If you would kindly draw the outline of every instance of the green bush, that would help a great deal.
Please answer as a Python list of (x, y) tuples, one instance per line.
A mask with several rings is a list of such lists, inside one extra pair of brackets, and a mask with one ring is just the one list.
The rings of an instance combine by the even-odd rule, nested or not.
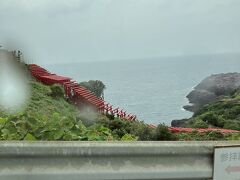
[(55, 98), (59, 98), (60, 97), (64, 98), (65, 93), (63, 87), (61, 85), (55, 84), (51, 86), (50, 85), (51, 92), (51, 96)]
[(195, 118), (193, 121), (193, 125), (192, 123), (191, 127), (196, 128), (208, 128), (208, 124), (201, 119), (199, 118)]
[(210, 112), (212, 111), (208, 112), (207, 112), (201, 115), (199, 118), (201, 118), (204, 122), (214, 125), (217, 123), (218, 119), (217, 116), (213, 113), (215, 112)]
[(126, 135), (122, 136), (121, 141), (136, 141), (137, 139), (137, 138), (130, 134), (124, 134)]
[(226, 137), (227, 140), (240, 140), (240, 134), (239, 133), (235, 133), (233, 134), (228, 134)]
[(217, 123), (216, 121), (215, 126), (222, 128), (223, 128), (226, 121), (225, 120), (223, 117), (224, 116), (219, 115), (217, 118)]
[(221, 132), (215, 131), (211, 131), (213, 132), (209, 132), (207, 136), (208, 140), (224, 140), (224, 136)]
[(138, 140), (143, 141), (150, 141), (154, 140), (155, 136), (154, 138), (155, 133), (155, 129), (151, 128), (144, 124), (139, 124), (136, 129), (133, 127), (136, 127), (136, 125), (131, 128), (133, 128), (135, 129), (131, 131), (134, 135), (138, 137)]
[(240, 105), (236, 104), (236, 105), (229, 109), (225, 109), (224, 117), (227, 119), (236, 119), (237, 115), (238, 117), (240, 113)]
[(109, 119), (105, 116), (100, 116), (98, 119), (98, 123), (102, 124), (103, 126), (108, 128), (112, 130), (112, 131), (115, 136), (116, 137), (120, 139), (126, 135), (127, 134), (129, 134), (135, 137), (139, 140), (149, 141), (154, 140), (155, 137), (154, 136), (155, 129), (151, 128), (147, 125), (142, 122), (137, 122), (139, 121), (134, 122), (130, 122), (126, 120), (122, 120), (118, 118), (113, 119)]
[(226, 121), (223, 128), (227, 129), (238, 130), (240, 131), (240, 122), (235, 121), (231, 120), (227, 120), (229, 121)]
[(176, 134), (177, 138), (177, 140), (182, 141), (199, 141), (206, 140), (205, 134), (204, 133), (200, 133), (196, 131), (192, 131), (194, 132), (188, 132), (190, 133), (185, 132), (181, 132)]
[(109, 119), (105, 116), (99, 116), (97, 122), (99, 124), (103, 125), (105, 127), (109, 128), (117, 138), (121, 139), (125, 134), (130, 134), (130, 129), (131, 123), (129, 121), (125, 121), (118, 118), (112, 119), (114, 120), (110, 119)]
[(221, 127), (221, 128), (223, 127), (225, 122), (224, 118), (220, 115), (216, 115), (214, 112), (210, 111), (211, 112), (207, 112), (199, 116), (200, 120), (201, 119), (208, 124), (210, 124), (214, 126)]
[(114, 140), (114, 138), (110, 129), (98, 124), (94, 124), (94, 125), (88, 128), (85, 132), (85, 133), (82, 134), (81, 140), (92, 141), (103, 141)]
[(107, 118), (111, 120), (114, 120), (115, 118), (113, 114), (106, 114)]
[(61, 116), (57, 113), (53, 113), (50, 119), (40, 114), (28, 113), (29, 114), (23, 113), (25, 114), (21, 114), (10, 116), (7, 118), (0, 118), (0, 139), (3, 140), (31, 140), (29, 141), (38, 140), (49, 141), (62, 140), (66, 141), (81, 140), (95, 141), (102, 140), (102, 141), (109, 140), (114, 140), (111, 130), (107, 128), (100, 125), (95, 124), (87, 128), (83, 125), (81, 121), (77, 121), (74, 117), (67, 117)]
[(160, 140), (176, 140), (176, 136), (172, 133), (169, 131), (168, 127), (163, 124), (159, 124), (161, 125), (158, 125), (155, 131), (155, 140), (159, 141)]
[(211, 141), (226, 140), (231, 137), (230, 136), (229, 134), (225, 136), (225, 135), (217, 131), (207, 132), (202, 133), (195, 131), (188, 133), (184, 132), (178, 133), (176, 135), (178, 140), (183, 141)]

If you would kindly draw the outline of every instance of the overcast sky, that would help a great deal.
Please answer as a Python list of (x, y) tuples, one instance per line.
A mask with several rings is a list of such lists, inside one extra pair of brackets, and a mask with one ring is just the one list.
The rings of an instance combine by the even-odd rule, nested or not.
[(240, 0), (0, 0), (0, 44), (22, 48), (25, 53), (36, 62), (42, 62), (40, 63), (91, 61), (125, 59), (148, 58), (166, 56), (173, 56), (198, 54), (240, 52)]

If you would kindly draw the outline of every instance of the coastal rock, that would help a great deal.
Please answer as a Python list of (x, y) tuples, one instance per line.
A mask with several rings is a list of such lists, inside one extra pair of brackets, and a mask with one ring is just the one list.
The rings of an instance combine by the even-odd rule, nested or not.
[(218, 99), (223, 96), (228, 95), (229, 95), (235, 91), (235, 90), (240, 88), (240, 73), (228, 73), (224, 74), (218, 74), (212, 75), (206, 78), (199, 84), (194, 88), (194, 90), (190, 92), (187, 96), (188, 100), (191, 105), (184, 106), (184, 109), (192, 112), (196, 112), (203, 106)]

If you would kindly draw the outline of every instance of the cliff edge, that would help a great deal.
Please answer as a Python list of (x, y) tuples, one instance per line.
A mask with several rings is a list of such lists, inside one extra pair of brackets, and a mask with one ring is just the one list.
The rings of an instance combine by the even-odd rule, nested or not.
[(231, 94), (236, 90), (240, 88), (240, 73), (227, 73), (225, 74), (218, 74), (212, 75), (206, 78), (195, 87), (193, 91), (190, 92), (187, 96), (188, 99), (190, 104), (192, 105), (188, 105), (184, 106), (184, 109), (195, 113), (205, 105), (211, 102), (221, 99), (222, 96), (227, 96)]

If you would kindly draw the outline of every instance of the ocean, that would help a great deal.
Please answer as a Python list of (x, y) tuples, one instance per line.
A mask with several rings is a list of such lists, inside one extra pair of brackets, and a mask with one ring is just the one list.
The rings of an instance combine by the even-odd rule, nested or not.
[(144, 59), (128, 60), (122, 60), (94, 62), (69, 63), (61, 64), (52, 64), (44, 65), (49, 71), (66, 76), (71, 77), (79, 82), (91, 80), (99, 80), (103, 81), (107, 88), (105, 91), (105, 100), (116, 107), (121, 107), (129, 113), (137, 114), (138, 119), (143, 120), (147, 123), (157, 124), (164, 123), (169, 126), (172, 120), (192, 117), (192, 113), (186, 111), (181, 108), (189, 103), (186, 96), (193, 88), (205, 78), (212, 74), (232, 72), (240, 72), (240, 54), (219, 54), (217, 55), (188, 56), (184, 57), (148, 58)]

